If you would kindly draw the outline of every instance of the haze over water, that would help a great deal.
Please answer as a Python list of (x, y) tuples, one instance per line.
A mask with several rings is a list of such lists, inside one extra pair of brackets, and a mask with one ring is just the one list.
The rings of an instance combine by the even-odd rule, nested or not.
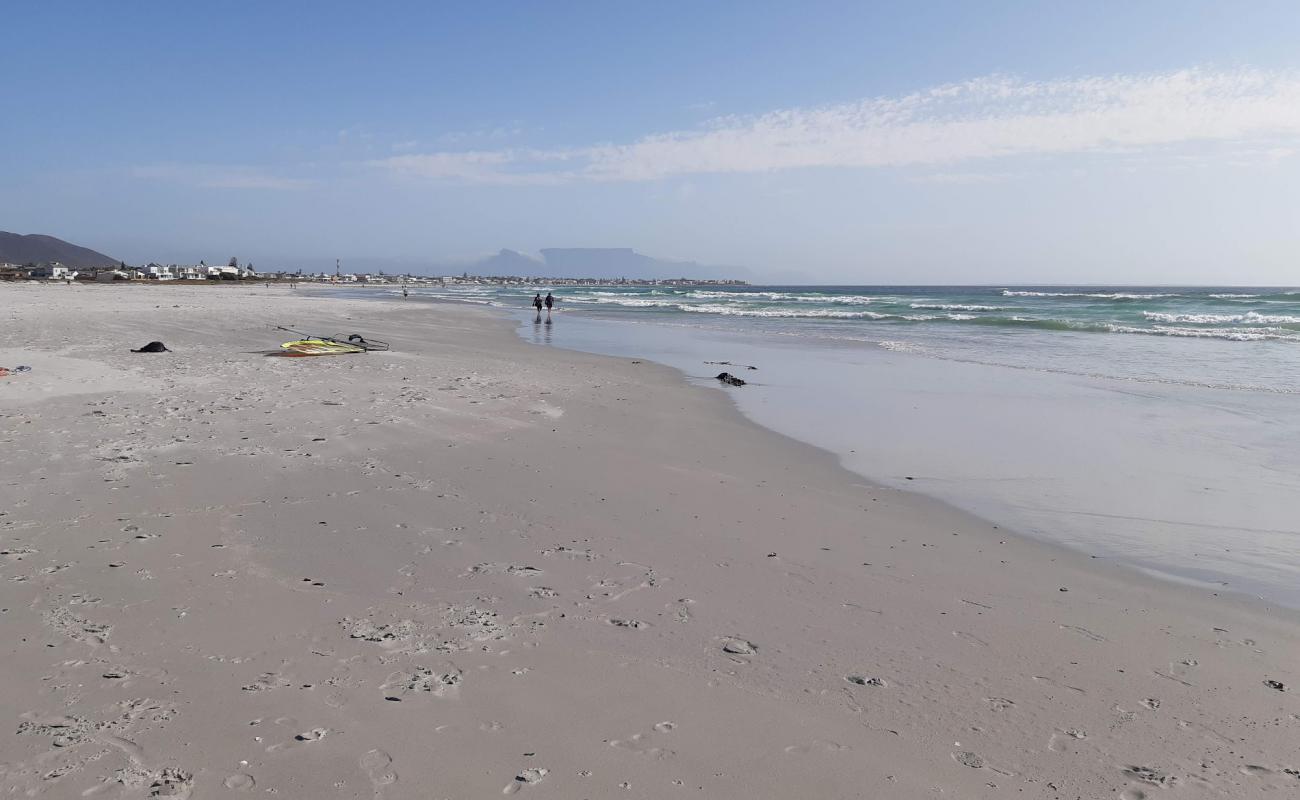
[[(420, 288), (414, 293), (520, 310), (537, 291), (553, 291), (559, 302), (554, 325), (533, 325), (532, 315), (519, 311), (522, 335), (539, 343), (662, 361), (704, 381), (725, 368), (756, 384), (731, 393), (743, 411), (757, 422), (837, 453), (854, 471), (895, 486), (926, 492), (1020, 531), (1170, 577), (1255, 594), (1300, 607), (1300, 570), (1288, 556), (1300, 540), (1293, 509), (1300, 506), (1300, 443), (1290, 431), (1300, 387), (1300, 290), (1285, 288), (1186, 287), (572, 287), (459, 286)], [(740, 368), (707, 364), (727, 360)]]

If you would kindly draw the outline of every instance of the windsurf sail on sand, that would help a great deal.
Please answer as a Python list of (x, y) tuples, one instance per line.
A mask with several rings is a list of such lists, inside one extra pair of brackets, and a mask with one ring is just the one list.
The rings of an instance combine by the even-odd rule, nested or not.
[(336, 352), (355, 352), (386, 351), (390, 349), (390, 345), (386, 342), (374, 339), (369, 339), (357, 333), (349, 334), (338, 334), (331, 336), (320, 336), (306, 333), (282, 326), (274, 326), (276, 330), (285, 331), (303, 337), (295, 342), (286, 342), (281, 347), (289, 349), (290, 345), (296, 345), (304, 343), (331, 344), (353, 349), (340, 349), (327, 352), (314, 352), (303, 354), (315, 355), (332, 354)]
[(317, 339), (302, 339), (283, 343), (281, 347), (283, 351), (280, 355), (289, 356), (317, 356), (367, 352), (364, 348), (331, 340)]

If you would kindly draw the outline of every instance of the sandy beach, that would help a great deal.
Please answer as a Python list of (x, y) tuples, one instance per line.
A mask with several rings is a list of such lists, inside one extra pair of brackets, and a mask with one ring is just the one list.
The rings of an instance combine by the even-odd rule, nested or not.
[[(538, 798), (1169, 798), (1290, 796), (1300, 791), (1300, 619), (1295, 612), (1207, 590), (1164, 583), (1105, 560), (1032, 541), (924, 496), (867, 483), (828, 454), (747, 422), (724, 390), (688, 385), (677, 371), (645, 361), (531, 346), (494, 312), (464, 306), (302, 296), (285, 288), (0, 285), (0, 366), (33, 368), (0, 380), (0, 648), (0, 796), (458, 799), (515, 794)], [(289, 337), (273, 325), (326, 334), (355, 332), (392, 343), (392, 352), (313, 358), (266, 357)], [(129, 353), (152, 339), (173, 353)]]

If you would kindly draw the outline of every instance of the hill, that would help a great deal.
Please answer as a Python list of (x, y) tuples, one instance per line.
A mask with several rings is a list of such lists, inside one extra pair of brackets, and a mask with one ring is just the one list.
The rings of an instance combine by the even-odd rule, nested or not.
[(722, 267), (706, 265), (691, 261), (666, 260), (641, 254), (630, 248), (547, 248), (540, 251), (552, 276), (576, 276), (615, 279), (623, 277), (645, 279), (670, 279), (684, 277), (706, 279), (748, 278), (748, 270), (738, 267)]
[(93, 250), (73, 244), (51, 236), (36, 234), (25, 235), (0, 231), (0, 263), (20, 264), (58, 262), (66, 266), (80, 269), (110, 267), (119, 264), (118, 260)]
[(477, 274), (484, 275), (534, 275), (543, 270), (543, 264), (535, 259), (513, 250), (503, 249), (497, 254), (473, 263)]

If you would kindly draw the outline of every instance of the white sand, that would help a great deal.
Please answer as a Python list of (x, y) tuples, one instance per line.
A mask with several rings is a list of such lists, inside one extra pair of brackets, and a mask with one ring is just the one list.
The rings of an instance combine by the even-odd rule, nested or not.
[[(823, 453), (756, 428), (734, 411), (725, 392), (688, 387), (666, 367), (532, 347), (484, 311), (457, 307), (312, 298), (260, 287), (43, 287), (0, 285), (0, 366), (33, 365), (32, 373), (0, 379), (0, 648), (0, 796), (476, 798), (518, 793), (537, 798), (1093, 798), (1294, 796), (1300, 780), (1300, 631), (1294, 614), (1195, 589), (1159, 584), (1118, 567), (1021, 539), (922, 497), (866, 485)], [(328, 333), (361, 332), (394, 343), (393, 353), (302, 359), (261, 356), (287, 337), (270, 329), (275, 323)], [(128, 353), (153, 338), (166, 342), (173, 354)]]

